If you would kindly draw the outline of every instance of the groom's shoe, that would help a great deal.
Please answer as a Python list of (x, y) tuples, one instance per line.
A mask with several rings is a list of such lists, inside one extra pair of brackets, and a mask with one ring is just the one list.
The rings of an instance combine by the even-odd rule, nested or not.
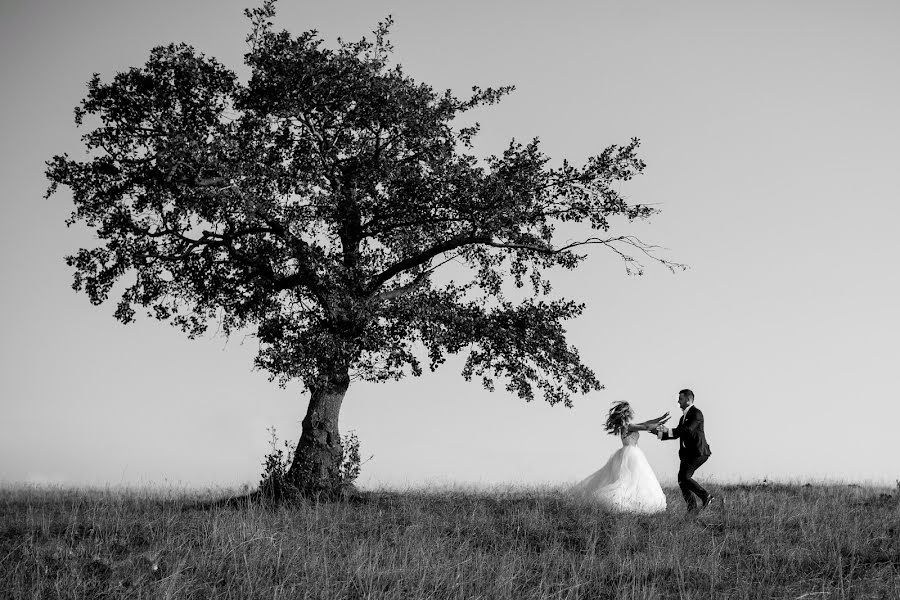
[(713, 501), (719, 499), (711, 493), (704, 500), (699, 510), (704, 511), (708, 508)]

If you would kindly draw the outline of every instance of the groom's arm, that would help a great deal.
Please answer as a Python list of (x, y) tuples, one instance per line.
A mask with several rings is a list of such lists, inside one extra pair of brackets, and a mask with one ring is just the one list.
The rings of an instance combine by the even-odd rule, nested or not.
[(694, 408), (689, 414), (682, 425), (680, 435), (686, 435), (692, 438), (696, 438), (698, 435), (700, 430), (703, 429), (704, 419), (702, 412), (698, 409)]
[(661, 439), (665, 440), (670, 439), (676, 439), (686, 435), (689, 437), (695, 437), (700, 429), (702, 429), (704, 420), (702, 413), (699, 409), (694, 408), (690, 411), (682, 424), (670, 430), (663, 429), (663, 435)]
[(661, 440), (665, 440), (676, 439), (680, 436), (680, 429), (681, 428), (677, 427), (673, 429), (661, 428), (662, 435)]
[(650, 430), (653, 434), (657, 435), (658, 439), (662, 440), (675, 439), (679, 435), (678, 431), (678, 427), (670, 429), (662, 425), (657, 427)]

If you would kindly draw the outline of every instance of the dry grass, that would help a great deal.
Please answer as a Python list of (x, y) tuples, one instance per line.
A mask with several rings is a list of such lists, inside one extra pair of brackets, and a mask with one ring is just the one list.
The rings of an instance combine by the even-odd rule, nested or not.
[(20, 488), (0, 490), (0, 598), (506, 598), (518, 600), (525, 598), (900, 598), (900, 493), (896, 490), (839, 486), (740, 486), (723, 486), (726, 502), (696, 519), (686, 517), (677, 490), (667, 490), (670, 509), (656, 516), (615, 515), (551, 489), (500, 489), (489, 491), (369, 492), (357, 501), (325, 504), (305, 503), (279, 507), (211, 502), (211, 494), (140, 491), (103, 491)]

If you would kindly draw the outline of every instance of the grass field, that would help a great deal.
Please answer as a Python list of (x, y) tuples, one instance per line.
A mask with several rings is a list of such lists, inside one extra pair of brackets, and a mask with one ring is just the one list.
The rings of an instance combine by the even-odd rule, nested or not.
[(677, 489), (667, 489), (670, 510), (657, 516), (617, 515), (572, 499), (560, 490), (514, 488), (485, 491), (365, 492), (354, 501), (270, 507), (256, 503), (217, 503), (223, 494), (176, 491), (111, 491), (28, 488), (0, 488), (0, 598), (510, 598), (699, 598), (900, 598), (900, 490), (855, 486), (736, 485), (719, 487), (726, 501), (696, 518), (687, 518)]

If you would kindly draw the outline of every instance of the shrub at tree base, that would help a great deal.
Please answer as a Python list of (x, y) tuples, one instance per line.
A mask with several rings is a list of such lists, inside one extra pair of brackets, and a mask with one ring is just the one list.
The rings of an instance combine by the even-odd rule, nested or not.
[[(291, 442), (284, 440), (284, 449), (279, 447), (277, 435), (274, 428), (270, 428), (270, 451), (263, 460), (263, 471), (260, 477), (257, 493), (264, 500), (277, 502), (302, 497), (302, 492), (288, 475), (291, 463)], [(360, 444), (355, 432), (351, 431), (342, 436), (342, 457), (340, 469), (340, 493), (342, 497), (354, 492), (355, 488), (354, 484), (360, 473), (362, 462), (360, 452)]]

